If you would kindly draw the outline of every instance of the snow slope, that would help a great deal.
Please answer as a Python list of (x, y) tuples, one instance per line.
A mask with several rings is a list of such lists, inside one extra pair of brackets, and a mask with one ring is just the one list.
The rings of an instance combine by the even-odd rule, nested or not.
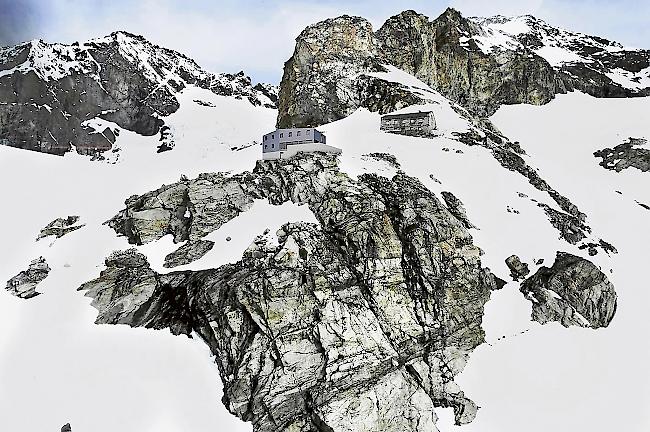
[[(628, 136), (649, 137), (650, 98), (601, 100), (579, 93), (559, 96), (555, 101), (540, 107), (522, 105), (502, 107), (493, 117), (493, 121), (509, 138), (518, 140), (540, 169), (540, 175), (553, 184), (559, 184), (570, 199), (589, 215), (591, 226), (616, 246), (619, 253), (611, 257), (600, 255), (590, 258), (604, 269), (612, 267), (613, 273), (606, 272), (616, 288), (619, 297), (616, 317), (608, 328), (595, 331), (562, 328), (558, 325), (537, 326), (524, 336), (509, 338), (497, 344), (478, 348), (457, 382), (483, 407), (474, 423), (462, 428), (444, 428), (448, 431), (489, 431), (496, 430), (563, 431), (581, 430), (600, 431), (621, 430), (637, 432), (650, 430), (650, 373), (650, 348), (646, 336), (650, 330), (647, 307), (650, 302), (645, 273), (650, 256), (647, 246), (650, 242), (650, 212), (634, 202), (650, 202), (650, 176), (633, 168), (617, 173), (603, 169), (592, 155), (593, 151), (625, 141)], [(497, 312), (489, 302), (486, 317), (489, 324)]]
[[(4, 292), (0, 296), (0, 393), (3, 429), (21, 432), (56, 430), (69, 421), (75, 431), (136, 431), (140, 432), (215, 431), (249, 431), (250, 427), (229, 414), (222, 405), (219, 374), (203, 342), (173, 336), (168, 332), (94, 325), (96, 311), (76, 288), (96, 276), (103, 267), (103, 260), (111, 251), (131, 246), (102, 223), (118, 212), (127, 196), (147, 191), (177, 180), (182, 173), (192, 178), (202, 172), (251, 170), (259, 155), (258, 145), (247, 147), (275, 124), (276, 110), (251, 106), (247, 100), (218, 96), (207, 90), (189, 87), (179, 97), (182, 107), (167, 119), (177, 143), (173, 151), (156, 154), (157, 137), (144, 137), (122, 130), (116, 144), (123, 149), (117, 163), (100, 162), (72, 153), (59, 157), (0, 146), (0, 197), (5, 209), (0, 215), (0, 281), (5, 281), (26, 267), (31, 259), (43, 255), (53, 270), (39, 287), (44, 294), (26, 302)], [(233, 241), (227, 243), (221, 237), (213, 251), (200, 262), (207, 268), (238, 259), (246, 246), (267, 227), (273, 230), (296, 215), (309, 220), (304, 210), (290, 204), (272, 209), (259, 202), (241, 223), (223, 227)], [(35, 242), (40, 229), (55, 218), (78, 214), (86, 226), (57, 240), (50, 237)], [(143, 253), (151, 253), (153, 266), (160, 270), (164, 255), (179, 247), (166, 238), (151, 252), (142, 246)], [(211, 106), (201, 105), (194, 100), (209, 102)], [(245, 147), (238, 151), (230, 147)]]

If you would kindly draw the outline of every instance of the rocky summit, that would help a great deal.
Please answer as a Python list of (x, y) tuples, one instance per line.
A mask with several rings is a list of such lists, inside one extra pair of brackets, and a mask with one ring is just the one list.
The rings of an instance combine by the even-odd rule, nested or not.
[(253, 424), (256, 431), (354, 431), (362, 424), (367, 431), (435, 431), (435, 407), (453, 407), (458, 425), (472, 421), (478, 409), (454, 381), (473, 349), (485, 340), (481, 324), (484, 304), (498, 286), (496, 278), (480, 264), (480, 253), (463, 223), (416, 179), (400, 173), (391, 179), (366, 174), (355, 181), (339, 170), (335, 158), (322, 155), (300, 155), (288, 160), (259, 163), (253, 172), (234, 176), (202, 175), (127, 201), (128, 208), (109, 222), (113, 228), (137, 241), (169, 234), (188, 239), (213, 230), (247, 209), (252, 198), (264, 198), (276, 205), (289, 201), (310, 207), (320, 224), (288, 223), (277, 232), (277, 243), (262, 233), (238, 262), (210, 270), (157, 274), (135, 249), (111, 254), (100, 277), (81, 286), (99, 311), (97, 322), (156, 328), (170, 328), (176, 335), (198, 333), (215, 355), (224, 385), (224, 403), (230, 412)]
[(279, 94), (278, 127), (315, 126), (345, 117), (360, 107), (384, 113), (417, 102), (418, 92), (409, 92), (401, 85), (377, 74), (392, 66), (409, 73), (446, 97), (469, 110), (472, 114), (484, 117), (492, 114), (503, 104), (527, 103), (540, 104), (549, 102), (555, 94), (579, 90), (597, 97), (625, 97), (650, 95), (650, 51), (625, 48), (616, 42), (554, 28), (543, 21), (530, 16), (517, 17), (467, 18), (451, 7), (434, 20), (410, 10), (391, 17), (376, 32), (365, 18), (345, 16), (326, 20), (308, 27), (298, 36), (294, 53), (285, 66)]
[(179, 103), (175, 95), (189, 84), (204, 88), (216, 94), (248, 99), (253, 105), (276, 106), (277, 97), (272, 86), (261, 84), (253, 86), (250, 79), (242, 72), (238, 74), (214, 74), (204, 71), (191, 59), (179, 53), (153, 44), (142, 37), (125, 32), (116, 32), (106, 37), (69, 45), (48, 43), (36, 40), (12, 47), (0, 48), (0, 144), (36, 151), (61, 155), (73, 149), (82, 154), (98, 155), (112, 149), (120, 128), (149, 136), (158, 134), (164, 124), (164, 117), (179, 109)]

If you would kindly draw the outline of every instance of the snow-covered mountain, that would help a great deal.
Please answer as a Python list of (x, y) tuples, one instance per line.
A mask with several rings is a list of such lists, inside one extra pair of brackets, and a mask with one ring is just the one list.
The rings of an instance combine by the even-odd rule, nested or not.
[[(177, 52), (154, 45), (142, 37), (124, 32), (115, 32), (108, 36), (70, 45), (52, 44), (37, 40), (0, 50), (0, 141), (6, 145), (60, 155), (73, 149), (82, 154), (100, 155), (113, 149), (116, 133), (123, 129), (151, 136), (164, 131), (165, 118), (178, 109), (177, 93), (189, 85), (205, 88), (216, 94), (244, 98), (256, 106), (275, 107), (276, 92), (273, 86), (262, 84), (252, 85), (251, 80), (241, 72), (237, 74), (213, 74), (202, 69), (191, 59)], [(160, 133), (160, 151), (168, 149), (173, 145), (173, 137)]]
[(479, 26), (477, 33), (467, 36), (475, 41), (487, 55), (495, 50), (513, 50), (524, 49), (531, 50), (547, 61), (556, 69), (571, 75), (597, 74), (606, 76), (621, 87), (647, 95), (650, 84), (650, 52), (646, 49), (636, 49), (626, 48), (622, 44), (601, 38), (554, 27), (542, 20), (529, 15), (511, 18), (500, 16), (485, 18), (469, 18)]
[[(649, 51), (628, 49), (601, 39), (559, 30), (531, 17), (467, 18), (449, 9), (434, 21), (409, 10), (389, 19), (377, 32), (364, 18), (343, 16), (309, 26), (297, 39), (295, 52), (286, 64), (276, 110), (271, 86), (251, 86), (247, 78), (209, 75), (183, 56), (122, 32), (78, 46), (49, 45), (47, 53), (29, 61), (35, 42), (4, 51), (6, 69), (0, 84), (24, 94), (0, 95), (3, 108), (57, 112), (42, 100), (74, 108), (80, 125), (91, 116), (101, 131), (119, 129), (103, 157), (116, 163), (98, 163), (83, 155), (84, 134), (77, 134), (76, 151), (57, 157), (0, 145), (0, 176), (0, 197), (14, 209), (1, 214), (0, 235), (12, 247), (0, 249), (0, 279), (9, 281), (0, 309), (0, 328), (14, 328), (17, 336), (0, 334), (6, 353), (0, 407), (28, 399), (40, 415), (27, 417), (14, 408), (2, 419), (12, 430), (42, 430), (70, 422), (74, 431), (147, 430), (364, 431), (609, 430), (644, 431), (649, 427), (647, 366), (650, 354), (641, 340), (650, 328), (644, 306), (650, 299), (647, 290), (638, 289), (647, 257), (649, 205), (647, 87), (625, 86), (607, 74), (619, 74), (642, 86)], [(261, 162), (258, 138), (276, 125), (317, 125), (343, 153), (338, 157), (307, 153), (287, 160)], [(380, 114), (432, 111), (438, 127), (431, 136), (404, 136), (380, 131)], [(99, 324), (124, 324), (195, 336), (196, 342), (142, 329), (89, 325), (94, 319)], [(104, 112), (72, 101), (90, 91), (99, 95)], [(10, 100), (30, 98), (32, 85), (45, 95), (35, 106)], [(230, 419), (217, 400), (218, 374), (223, 384), (223, 402)], [(29, 127), (43, 136), (49, 129), (32, 119)], [(137, 111), (143, 120), (136, 126), (126, 121)], [(172, 137), (172, 151), (156, 151)], [(155, 120), (159, 132), (139, 127)], [(43, 350), (57, 361), (39, 362)], [(0, 116), (0, 129), (15, 130)], [(134, 97), (143, 85), (145, 98)]]
[[(628, 97), (650, 95), (650, 51), (626, 49), (619, 44), (602, 39), (556, 29), (532, 17), (475, 19), (465, 18), (455, 9), (448, 9), (434, 20), (413, 11), (406, 11), (390, 18), (375, 32), (368, 20), (358, 17), (342, 16), (309, 26), (298, 37), (294, 54), (285, 65), (283, 80), (280, 91), (278, 124), (283, 125), (320, 124), (343, 118), (360, 106), (382, 112), (395, 108), (396, 99), (404, 98), (367, 74), (383, 70), (382, 65), (389, 64), (411, 74), (447, 98), (459, 104), (477, 116), (491, 116), (501, 105), (520, 103), (544, 104), (558, 94), (579, 90), (597, 97)], [(312, 83), (314, 74), (329, 77)], [(400, 105), (414, 103), (407, 100)], [(314, 101), (323, 101), (319, 107)], [(369, 85), (375, 92), (368, 91)]]

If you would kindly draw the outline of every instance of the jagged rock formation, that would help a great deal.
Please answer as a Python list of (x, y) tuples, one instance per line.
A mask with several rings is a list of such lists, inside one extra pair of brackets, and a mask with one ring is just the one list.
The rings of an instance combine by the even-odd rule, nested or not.
[[(310, 207), (320, 224), (288, 223), (277, 232), (278, 245), (261, 235), (238, 262), (210, 270), (156, 274), (135, 249), (110, 255), (99, 278), (82, 286), (100, 312), (96, 322), (171, 329), (176, 334), (198, 333), (216, 356), (224, 386), (224, 404), (233, 414), (253, 423), (255, 431), (356, 431), (435, 431), (435, 407), (453, 407), (457, 424), (471, 422), (477, 408), (452, 380), (462, 370), (470, 352), (483, 341), (482, 310), (492, 291), (500, 286), (493, 275), (480, 265), (480, 252), (465, 227), (439, 200), (416, 179), (399, 172), (392, 180), (374, 175), (362, 175), (355, 181), (339, 171), (335, 158), (325, 155), (300, 155), (288, 160), (259, 162), (254, 171), (234, 176), (202, 175), (126, 201), (128, 207), (109, 222), (113, 228), (136, 242), (170, 233), (178, 237), (193, 236), (215, 229), (245, 209), (249, 198), (264, 198), (276, 206), (289, 200)], [(146, 223), (140, 215), (149, 211), (161, 216)], [(157, 205), (160, 199), (165, 200), (165, 215)]]
[(245, 98), (255, 105), (275, 106), (272, 86), (254, 85), (244, 73), (215, 75), (202, 70), (194, 61), (179, 53), (152, 44), (142, 37), (123, 32), (116, 32), (106, 37), (69, 45), (46, 43), (40, 40), (0, 49), (0, 144), (59, 155), (73, 149), (82, 154), (95, 154), (110, 150), (116, 138), (116, 126), (145, 135), (156, 135), (164, 123), (163, 117), (175, 112), (180, 106), (175, 94), (190, 84), (208, 89), (217, 94)]
[(460, 220), (467, 229), (476, 228), (471, 222), (467, 216), (466, 211), (462, 202), (452, 193), (448, 191), (442, 191), (441, 194), (446, 205), (450, 212), (459, 220)]
[[(372, 101), (378, 88), (386, 88), (389, 84), (372, 77), (372, 73), (382, 71), (385, 64), (392, 65), (415, 76), (449, 99), (460, 104), (476, 116), (489, 116), (502, 104), (524, 103), (541, 104), (548, 102), (557, 94), (577, 89), (598, 97), (625, 97), (650, 95), (650, 50), (626, 50), (622, 45), (599, 38), (560, 30), (530, 16), (509, 19), (501, 16), (484, 19), (463, 17), (458, 11), (450, 8), (434, 20), (410, 10), (391, 17), (374, 34), (371, 24), (363, 18), (346, 16), (330, 19), (308, 27), (297, 37), (295, 53), (286, 63), (280, 89), (278, 123), (279, 127), (300, 126), (315, 126), (345, 117), (360, 106), (384, 113), (401, 107), (409, 99), (399, 84), (391, 83), (390, 95), (400, 94), (376, 107), (366, 101)], [(359, 79), (372, 80), (377, 84), (363, 95)]]
[(505, 262), (511, 272), (511, 276), (515, 282), (524, 278), (530, 273), (530, 269), (526, 263), (521, 262), (520, 258), (516, 255), (511, 255), (510, 257), (506, 258)]
[(57, 239), (71, 232), (81, 228), (85, 226), (85, 224), (76, 225), (80, 218), (79, 216), (69, 216), (65, 218), (58, 218), (49, 223), (48, 225), (42, 228), (36, 240), (49, 236), (55, 236)]
[(72, 429), (70, 423), (68, 423), (61, 427), (61, 432), (72, 432)]
[(166, 256), (163, 266), (166, 268), (173, 268), (179, 266), (188, 264), (202, 257), (213, 248), (214, 242), (207, 240), (198, 240), (196, 241), (188, 241), (176, 250)]
[(543, 266), (532, 276), (524, 281), (520, 287), (520, 291), (533, 303), (532, 318), (542, 324), (553, 321), (559, 322), (566, 327), (573, 325), (577, 326), (594, 328), (607, 327), (615, 315), (617, 303), (617, 295), (614, 288), (605, 275), (593, 263), (580, 257), (562, 252), (557, 252), (555, 262), (550, 268)]
[(531, 57), (527, 51), (504, 50), (497, 55), (483, 52), (477, 43), (468, 37), (482, 31), (481, 27), (453, 9), (448, 9), (434, 21), (413, 11), (406, 11), (388, 19), (376, 34), (381, 43), (383, 57), (391, 64), (417, 77), (445, 96), (479, 115), (489, 116), (502, 104), (523, 103), (541, 104), (548, 102), (558, 90), (565, 91), (562, 86), (559, 90), (553, 69), (548, 63), (538, 56)]
[(364, 107), (383, 113), (414, 104), (421, 103), (422, 99), (399, 84), (374, 77), (370, 73), (385, 71), (378, 56), (377, 42), (370, 23), (366, 19), (346, 15), (309, 26), (298, 36), (294, 54), (284, 65), (284, 72), (279, 92), (279, 112), (277, 124), (280, 128), (298, 126), (316, 126), (346, 117), (359, 107)]
[(599, 165), (607, 169), (619, 172), (625, 169), (632, 167), (636, 168), (644, 172), (650, 171), (650, 149), (646, 148), (638, 148), (647, 144), (647, 140), (642, 138), (634, 138), (630, 137), (627, 142), (618, 145), (613, 148), (607, 148), (594, 152), (594, 156), (602, 159)]
[(6, 290), (13, 295), (24, 299), (28, 299), (41, 294), (42, 293), (36, 291), (36, 287), (40, 282), (46, 278), (51, 270), (44, 257), (40, 257), (30, 262), (28, 269), (19, 273), (8, 281), (6, 285)]

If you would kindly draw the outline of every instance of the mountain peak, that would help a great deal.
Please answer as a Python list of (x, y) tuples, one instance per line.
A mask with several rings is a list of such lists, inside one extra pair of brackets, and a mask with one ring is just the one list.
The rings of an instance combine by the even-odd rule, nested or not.
[[(179, 108), (178, 93), (189, 86), (200, 87), (218, 95), (246, 99), (255, 106), (275, 107), (277, 99), (274, 86), (253, 85), (249, 77), (242, 72), (235, 74), (215, 74), (205, 71), (192, 59), (178, 52), (155, 45), (142, 36), (123, 31), (116, 31), (106, 36), (81, 43), (63, 44), (36, 40), (13, 47), (0, 49), (0, 98), (12, 104), (1, 107), (12, 112), (10, 118), (17, 120), (0, 125), (0, 137), (10, 145), (60, 155), (74, 147), (79, 152), (92, 154), (110, 150), (115, 139), (114, 134), (87, 127), (87, 121), (101, 119), (100, 123), (112, 122), (118, 127), (145, 135), (156, 135), (164, 123), (163, 118), (173, 113)], [(47, 129), (48, 133), (42, 136), (40, 129)]]

